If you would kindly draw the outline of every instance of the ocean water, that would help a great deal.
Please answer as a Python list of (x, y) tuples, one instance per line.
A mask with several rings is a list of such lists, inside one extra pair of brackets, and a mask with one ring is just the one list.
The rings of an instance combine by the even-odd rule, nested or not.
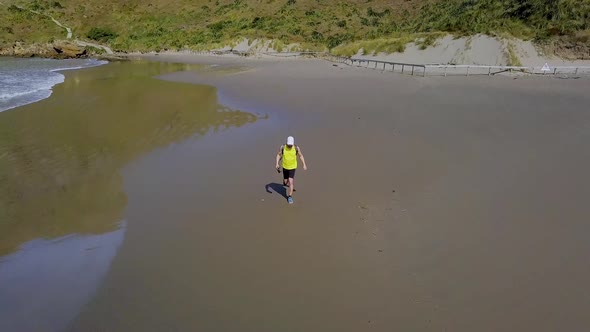
[(51, 95), (53, 86), (64, 82), (64, 75), (60, 71), (90, 67), (106, 64), (107, 61), (92, 59), (68, 59), (64, 60), (46, 59), (40, 59), (4, 58), (0, 57), (0, 112), (31, 103), (47, 98)]

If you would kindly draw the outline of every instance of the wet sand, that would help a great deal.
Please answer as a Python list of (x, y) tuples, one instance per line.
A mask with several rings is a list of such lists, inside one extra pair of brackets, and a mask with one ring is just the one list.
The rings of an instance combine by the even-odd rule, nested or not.
[[(590, 189), (590, 112), (590, 80), (565, 80), (541, 78), (417, 78), (338, 66), (315, 60), (252, 60), (166, 56), (157, 60), (220, 65), (222, 70), (177, 72), (160, 75), (160, 80), (216, 86), (221, 104), (265, 119), (217, 133), (208, 131), (197, 139), (175, 138), (173, 144), (151, 148), (126, 160), (119, 172), (126, 202), (120, 218), (127, 221), (124, 240), (94, 296), (68, 328), (72, 331), (151, 331), (174, 330), (233, 331), (578, 331), (589, 325), (590, 291), (586, 284), (590, 277), (590, 244), (587, 240)], [(273, 164), (276, 151), (287, 135), (294, 135), (308, 162), (309, 171), (297, 171), (295, 205), (288, 206)]]
[(138, 62), (126, 62), (77, 71), (67, 71), (65, 83), (56, 86), (52, 98), (0, 113), (0, 331), (63, 331), (94, 296), (123, 240), (126, 228), (125, 210), (128, 200), (121, 171), (124, 165), (153, 150), (165, 148), (180, 140), (196, 140), (203, 136), (256, 121), (256, 115), (232, 110), (218, 104), (216, 90), (212, 87), (160, 81), (151, 76), (178, 70), (198, 70), (199, 66)]

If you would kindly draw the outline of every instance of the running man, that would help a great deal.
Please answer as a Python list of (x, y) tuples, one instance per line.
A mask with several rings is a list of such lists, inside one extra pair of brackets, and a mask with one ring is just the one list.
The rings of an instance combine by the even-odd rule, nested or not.
[(294, 189), (294, 182), (295, 172), (297, 168), (297, 155), (300, 159), (303, 164), (303, 169), (307, 170), (306, 162), (300, 148), (294, 144), (294, 138), (291, 136), (289, 136), (286, 141), (286, 145), (281, 145), (278, 153), (276, 157), (276, 163), (275, 167), (280, 173), (279, 162), (282, 158), (283, 178), (283, 185), (288, 187), (288, 200), (289, 204), (293, 204), (293, 199), (292, 197)]

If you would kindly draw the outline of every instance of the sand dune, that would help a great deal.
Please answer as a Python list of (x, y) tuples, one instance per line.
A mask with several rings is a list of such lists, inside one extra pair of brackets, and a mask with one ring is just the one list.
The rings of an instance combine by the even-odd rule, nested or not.
[[(451, 34), (439, 39), (431, 46), (423, 50), (415, 43), (409, 43), (403, 53), (362, 55), (362, 51), (354, 57), (359, 58), (380, 59), (388, 61), (424, 64), (444, 64), (496, 66), (542, 66), (546, 63), (552, 66), (590, 66), (590, 61), (580, 60), (576, 61), (561, 59), (555, 56), (545, 55), (530, 41), (500, 38), (483, 35), (455, 38)], [(511, 59), (511, 51), (515, 58)]]
[[(497, 66), (517, 66), (540, 67), (547, 63), (552, 67), (561, 66), (590, 66), (590, 60), (571, 60), (563, 59), (551, 54), (546, 54), (531, 41), (527, 41), (514, 38), (506, 38), (489, 36), (480, 34), (466, 37), (455, 37), (451, 35), (447, 35), (436, 40), (433, 45), (423, 49), (415, 42), (408, 43), (404, 52), (388, 54), (383, 53), (364, 55), (362, 48), (353, 58), (420, 64), (443, 64)], [(287, 52), (300, 49), (300, 45), (296, 44), (285, 45), (285, 49), (279, 50), (273, 49), (274, 42), (270, 40), (253, 40), (243, 39), (235, 45), (225, 47), (218, 50), (233, 50), (241, 52), (251, 52), (260, 56), (268, 52)]]

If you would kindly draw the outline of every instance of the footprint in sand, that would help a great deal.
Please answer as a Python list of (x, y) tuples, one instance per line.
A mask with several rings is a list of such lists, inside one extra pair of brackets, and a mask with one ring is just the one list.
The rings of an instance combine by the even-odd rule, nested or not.
[(378, 228), (376, 224), (375, 225), (376, 221), (381, 221), (384, 219), (378, 219), (375, 215), (376, 208), (368, 205), (367, 203), (359, 202), (358, 206), (359, 212), (359, 220), (362, 221), (365, 226), (363, 227), (368, 235), (374, 239), (377, 237), (378, 232)]

